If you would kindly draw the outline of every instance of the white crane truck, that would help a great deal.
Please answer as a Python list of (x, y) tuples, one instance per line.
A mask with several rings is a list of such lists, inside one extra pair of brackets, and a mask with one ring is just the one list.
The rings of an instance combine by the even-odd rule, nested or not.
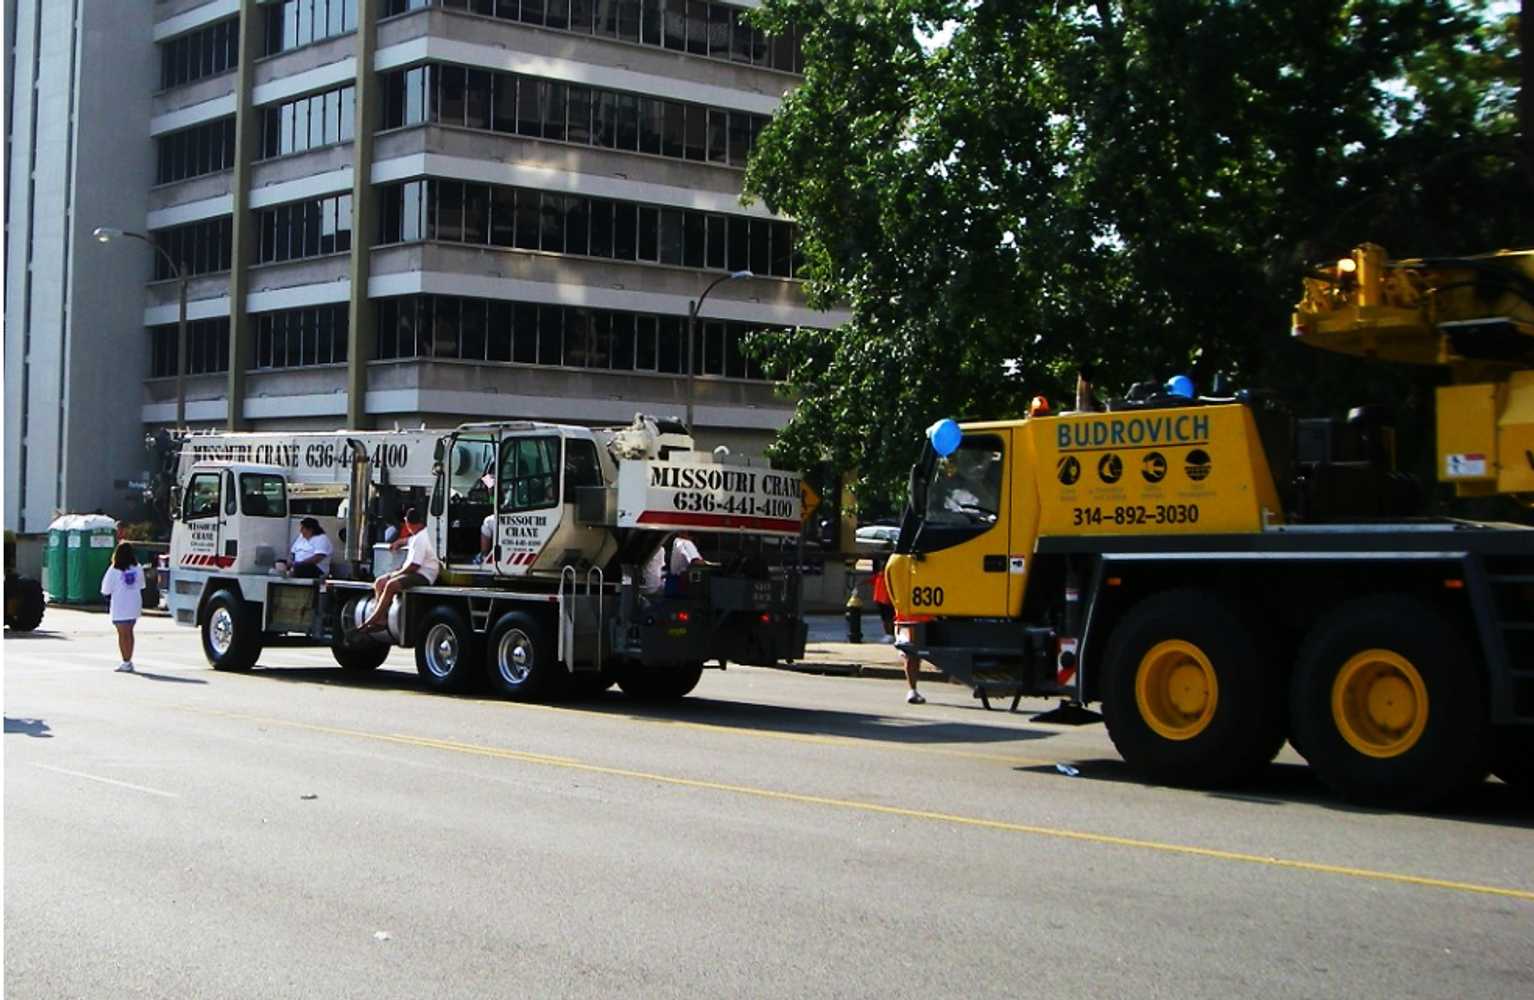
[[(461, 690), (487, 681), (505, 697), (526, 700), (568, 691), (596, 693), (616, 682), (632, 697), (677, 698), (693, 690), (706, 663), (773, 665), (803, 657), (805, 634), (798, 572), (802, 501), (798, 474), (694, 451), (693, 439), (681, 424), (640, 415), (629, 427), (593, 428), (530, 422), (481, 423), (440, 430), (190, 434), (177, 454), (168, 604), (177, 623), (200, 628), (206, 657), (217, 670), (245, 670), (255, 665), (269, 637), (287, 634), (327, 643), (344, 671), (371, 672), (395, 646), (413, 647), (418, 671), (433, 690)], [(385, 543), (408, 507), (418, 507), (443, 566), (436, 584), (407, 590), (390, 606), (387, 632), (359, 630), (375, 601), (371, 580), (397, 566), (404, 554)], [(282, 572), (291, 542), (303, 517), (312, 516), (340, 541), (326, 580), (298, 579)], [(641, 589), (642, 567), (681, 530), (696, 532), (707, 559), (652, 593)], [(489, 553), (482, 553), (482, 528), (491, 527)]]

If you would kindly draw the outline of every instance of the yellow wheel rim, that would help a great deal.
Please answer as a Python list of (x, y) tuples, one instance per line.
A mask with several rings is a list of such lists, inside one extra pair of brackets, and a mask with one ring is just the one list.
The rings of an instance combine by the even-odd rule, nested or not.
[(1168, 640), (1157, 644), (1142, 657), (1135, 678), (1135, 696), (1141, 718), (1158, 735), (1166, 739), (1180, 741), (1192, 739), (1206, 730), (1214, 717), (1218, 702), (1218, 681), (1208, 658), (1196, 645), (1180, 640)]
[(1391, 758), (1406, 753), (1416, 745), (1424, 731), (1428, 716), (1428, 697), (1425, 684), (1419, 672), (1407, 659), (1389, 650), (1369, 649), (1352, 656), (1342, 667), (1333, 682), (1331, 698), (1333, 720), (1339, 732), (1350, 746), (1361, 753), (1374, 758)]

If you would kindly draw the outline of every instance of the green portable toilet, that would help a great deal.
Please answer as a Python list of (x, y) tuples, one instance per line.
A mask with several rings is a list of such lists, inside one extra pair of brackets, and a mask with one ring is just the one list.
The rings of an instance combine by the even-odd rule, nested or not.
[(51, 601), (60, 602), (66, 600), (67, 579), (66, 538), (68, 529), (74, 519), (74, 515), (60, 515), (49, 525), (44, 567), (45, 571), (45, 589)]
[(99, 603), (102, 599), (100, 593), (100, 583), (111, 563), (111, 557), (117, 541), (117, 521), (104, 515), (77, 515), (67, 533), (67, 599), (73, 603)]

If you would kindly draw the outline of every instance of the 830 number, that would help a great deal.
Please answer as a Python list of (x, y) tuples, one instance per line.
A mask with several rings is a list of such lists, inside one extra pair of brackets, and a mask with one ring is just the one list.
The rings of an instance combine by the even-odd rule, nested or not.
[(944, 592), (942, 587), (918, 587), (913, 588), (912, 595), (912, 605), (919, 607), (937, 607), (942, 605), (944, 601)]

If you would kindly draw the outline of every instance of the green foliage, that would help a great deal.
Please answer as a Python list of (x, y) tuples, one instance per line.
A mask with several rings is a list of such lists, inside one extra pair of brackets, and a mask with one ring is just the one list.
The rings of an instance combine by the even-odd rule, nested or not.
[(799, 397), (797, 415), (776, 444), (776, 458), (804, 468), (824, 459), (864, 472), (864, 497), (883, 507), (898, 493), (925, 426), (936, 418), (1016, 417), (1035, 393), (1065, 403), (1080, 364), (1094, 364), (1106, 388), (1189, 370), (1206, 389), (1214, 372), (1288, 392), (1303, 407), (1400, 400), (1414, 389), (1409, 376), (1291, 346), (1286, 333), (1303, 266), (1372, 240), (1400, 256), (1477, 252), (1530, 240), (1532, 195), (1518, 159), (1516, 18), (1494, 22), (1480, 0), (1293, 0), (1284, 4), (1217, 0), (1059, 0), (766, 0), (755, 20), (770, 29), (796, 25), (805, 32), (806, 76), (761, 137), (747, 174), (747, 192), (799, 220), (810, 301), (849, 308), (853, 319), (835, 331), (804, 330), (759, 336), (754, 348)]

